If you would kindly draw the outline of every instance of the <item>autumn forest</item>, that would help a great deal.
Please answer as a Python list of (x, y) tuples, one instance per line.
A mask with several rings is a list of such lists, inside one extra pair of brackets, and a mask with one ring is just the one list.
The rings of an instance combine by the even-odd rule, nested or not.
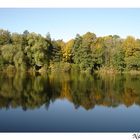
[(101, 37), (97, 37), (95, 33), (88, 32), (83, 35), (77, 34), (75, 38), (68, 41), (67, 43), (62, 40), (57, 40), (51, 39), (50, 33), (47, 33), (46, 37), (36, 33), (31, 33), (26, 30), (21, 34), (17, 33), (11, 33), (7, 30), (0, 29), (0, 70), (5, 72), (26, 71), (33, 73), (34, 72), (44, 73), (45, 72), (59, 71), (64, 72), (78, 71), (92, 73), (100, 71), (101, 72), (107, 72), (112, 73), (119, 72), (140, 71), (140, 39), (136, 39), (132, 36), (129, 36), (124, 39), (119, 37), (118, 35), (110, 35)]

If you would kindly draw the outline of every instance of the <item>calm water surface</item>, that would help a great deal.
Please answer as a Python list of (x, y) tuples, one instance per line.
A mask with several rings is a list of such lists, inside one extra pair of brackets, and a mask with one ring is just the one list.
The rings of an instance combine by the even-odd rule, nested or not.
[(45, 132), (110, 132), (136, 132), (140, 131), (140, 75), (102, 75), (74, 74), (56, 74), (42, 75), (31, 76), (17, 73), (16, 75), (7, 75), (1, 74), (0, 77), (0, 132), (34, 132), (38, 131)]

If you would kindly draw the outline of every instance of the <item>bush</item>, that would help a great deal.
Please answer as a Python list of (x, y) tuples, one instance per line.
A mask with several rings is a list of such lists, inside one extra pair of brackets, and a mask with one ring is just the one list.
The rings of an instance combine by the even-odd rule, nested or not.
[(50, 67), (51, 71), (52, 72), (70, 72), (71, 68), (71, 64), (69, 63), (54, 63), (53, 65), (52, 63)]
[(80, 68), (79, 65), (76, 64), (72, 64), (71, 67), (71, 71), (74, 72), (80, 72)]
[(6, 69), (6, 72), (11, 72), (9, 73), (13, 72), (14, 74), (15, 70), (15, 67), (12, 65), (8, 65)]

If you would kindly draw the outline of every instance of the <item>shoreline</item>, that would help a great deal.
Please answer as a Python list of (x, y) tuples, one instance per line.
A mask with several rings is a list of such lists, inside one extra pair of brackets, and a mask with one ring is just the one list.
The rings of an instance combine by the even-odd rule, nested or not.
[(88, 71), (82, 71), (78, 69), (72, 68), (72, 67), (66, 71), (64, 68), (64, 67), (59, 68), (61, 67), (54, 69), (46, 69), (42, 68), (38, 70), (34, 70), (33, 68), (30, 68), (26, 70), (16, 70), (16, 68), (8, 69), (7, 68), (3, 69), (0, 70), (0, 73), (5, 74), (9, 74), (22, 73), (26, 73), (32, 75), (40, 74), (43, 75), (47, 74), (56, 73), (65, 74), (69, 73), (73, 74), (71, 73), (87, 74), (93, 75), (94, 74), (104, 75), (105, 74), (109, 75), (124, 74), (139, 75), (140, 75), (140, 71), (136, 70), (132, 70), (128, 71), (128, 70), (121, 71), (110, 69), (106, 69), (108, 70), (102, 69), (96, 70), (92, 72)]

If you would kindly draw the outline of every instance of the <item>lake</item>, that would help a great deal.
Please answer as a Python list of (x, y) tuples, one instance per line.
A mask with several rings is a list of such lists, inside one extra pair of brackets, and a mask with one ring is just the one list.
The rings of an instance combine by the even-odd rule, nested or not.
[(32, 76), (25, 74), (21, 74), (17, 73), (15, 74), (1, 74), (0, 77), (0, 132), (139, 132), (140, 130), (140, 75), (132, 75), (126, 74), (120, 75), (104, 75), (74, 74), (69, 74), (55, 73), (41, 76), (41, 75)]

